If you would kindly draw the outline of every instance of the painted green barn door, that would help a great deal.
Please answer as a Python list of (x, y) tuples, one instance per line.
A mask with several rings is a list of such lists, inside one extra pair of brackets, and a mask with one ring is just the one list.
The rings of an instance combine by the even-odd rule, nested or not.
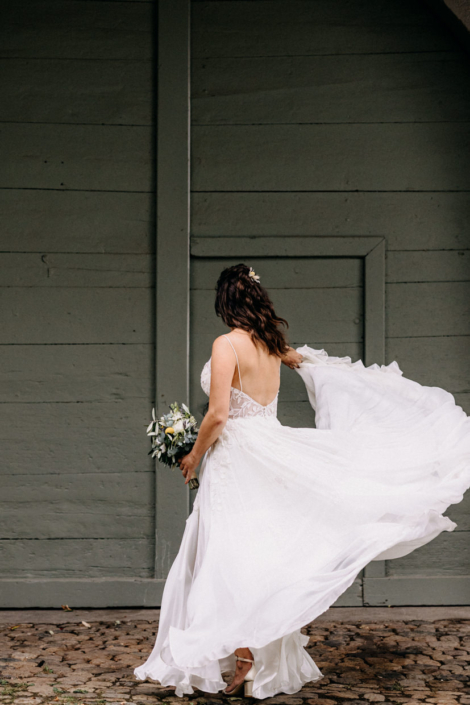
[[(228, 238), (195, 238), (192, 243), (191, 276), (190, 391), (192, 408), (199, 418), (207, 399), (200, 385), (200, 373), (205, 362), (209, 359), (214, 338), (228, 330), (214, 312), (215, 283), (222, 269), (242, 261), (252, 265), (272, 298), (277, 312), (289, 321), (288, 339), (293, 348), (305, 344), (315, 348), (324, 348), (332, 355), (348, 355), (354, 360), (368, 358), (380, 361), (383, 355), (384, 257), (384, 241), (380, 238), (292, 238), (274, 237)], [(283, 424), (296, 427), (313, 427), (315, 422), (303, 382), (296, 373), (283, 366), (281, 372), (281, 389), (277, 416)], [(351, 587), (337, 600), (339, 605), (362, 606), (363, 576), (361, 572)]]

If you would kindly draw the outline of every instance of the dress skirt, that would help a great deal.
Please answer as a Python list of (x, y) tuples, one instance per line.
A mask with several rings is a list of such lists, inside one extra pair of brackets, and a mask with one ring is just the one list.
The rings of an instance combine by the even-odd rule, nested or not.
[(305, 357), (298, 371), (305, 383), (310, 403), (316, 411), (316, 428), (295, 428), (282, 425), (276, 416), (258, 415), (229, 419), (222, 433), (204, 456), (199, 475), (200, 487), (186, 524), (181, 546), (165, 584), (156, 643), (147, 661), (134, 670), (136, 677), (176, 686), (176, 696), (192, 694), (194, 687), (213, 694), (227, 686), (220, 674), (235, 669), (235, 648), (250, 647), (258, 670), (253, 685), (253, 696), (259, 699), (300, 690), (304, 683), (324, 677), (304, 647), (309, 639), (299, 630), (327, 610), (350, 585), (368, 562), (404, 556), (435, 538), (441, 531), (453, 531), (457, 525), (442, 513), (452, 504), (460, 502), (470, 485), (470, 421), (451, 394), (437, 387), (426, 387), (403, 377), (397, 364), (365, 367), (360, 361), (353, 364), (349, 358), (331, 358), (325, 353), (305, 346), (297, 349)]

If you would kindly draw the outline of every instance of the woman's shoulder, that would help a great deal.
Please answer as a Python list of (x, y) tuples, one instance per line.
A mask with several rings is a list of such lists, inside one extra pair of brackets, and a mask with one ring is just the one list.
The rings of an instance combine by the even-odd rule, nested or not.
[(214, 339), (212, 345), (212, 356), (217, 356), (226, 354), (230, 351), (233, 356), (232, 346), (229, 344), (231, 343), (229, 334), (222, 334)]
[(216, 349), (223, 346), (227, 345), (226, 339), (227, 341), (228, 334), (221, 334), (214, 339), (212, 345), (212, 349)]

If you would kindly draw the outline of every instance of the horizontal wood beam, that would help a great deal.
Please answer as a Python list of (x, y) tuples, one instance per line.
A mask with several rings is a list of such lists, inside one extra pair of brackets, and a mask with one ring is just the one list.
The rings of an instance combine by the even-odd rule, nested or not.
[(73, 608), (146, 607), (155, 607), (160, 606), (165, 579), (100, 578), (90, 579), (65, 578), (67, 579), (0, 579), (0, 609), (55, 608), (59, 609), (62, 604), (66, 604)]
[[(100, 578), (86, 579), (66, 578), (62, 579), (0, 579), (0, 609), (12, 609), (59, 608), (63, 603), (73, 608), (160, 607), (165, 579)], [(362, 607), (361, 581), (357, 579), (337, 600), (334, 606), (341, 607)]]
[(191, 256), (196, 257), (360, 257), (365, 257), (381, 243), (385, 240), (380, 236), (302, 236), (254, 236), (220, 237), (216, 236), (204, 237), (192, 237), (191, 242)]
[(397, 605), (409, 606), (428, 605), (468, 605), (470, 600), (470, 576), (435, 576), (423, 577), (364, 577), (364, 606)]

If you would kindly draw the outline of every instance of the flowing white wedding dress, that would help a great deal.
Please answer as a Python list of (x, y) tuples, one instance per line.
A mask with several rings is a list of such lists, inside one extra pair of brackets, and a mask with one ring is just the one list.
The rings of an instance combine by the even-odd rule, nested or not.
[[(165, 584), (156, 644), (146, 662), (134, 670), (136, 677), (176, 686), (176, 696), (194, 693), (193, 687), (213, 693), (227, 687), (220, 673), (235, 669), (234, 649), (250, 647), (258, 670), (253, 685), (253, 697), (262, 699), (280, 693), (296, 693), (304, 683), (324, 677), (304, 648), (309, 639), (299, 630), (324, 612), (351, 585), (361, 569), (371, 561), (401, 557), (432, 540), (442, 531), (453, 531), (457, 524), (441, 514), (449, 505), (460, 502), (470, 485), (470, 420), (448, 392), (436, 387), (425, 387), (404, 377), (396, 362), (381, 367), (329, 356), (323, 351), (304, 346), (296, 349), (304, 356), (298, 372), (306, 384), (309, 400), (316, 412), (316, 428), (294, 428), (282, 425), (277, 418), (277, 398), (264, 407), (240, 390), (231, 388), (229, 419), (220, 436), (204, 456), (199, 475), (200, 487), (186, 524), (181, 546)], [(202, 370), (201, 383), (206, 395), (210, 395), (210, 359)]]

